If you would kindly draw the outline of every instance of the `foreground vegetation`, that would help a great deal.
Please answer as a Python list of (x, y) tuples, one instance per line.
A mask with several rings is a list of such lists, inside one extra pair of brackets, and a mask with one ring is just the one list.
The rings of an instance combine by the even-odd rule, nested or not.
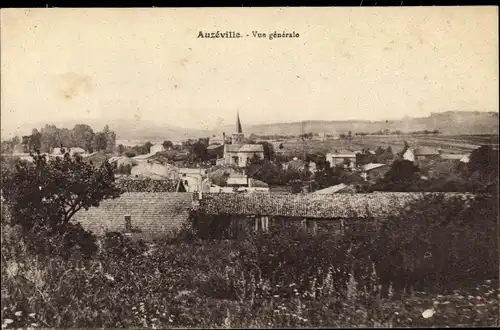
[[(499, 320), (498, 261), (493, 198), (479, 199), (467, 212), (456, 203), (444, 205), (441, 200), (423, 201), (405, 215), (406, 223), (400, 219), (385, 219), (376, 231), (352, 232), (340, 237), (333, 235), (325, 229), (313, 234), (290, 225), (277, 231), (257, 234), (249, 232), (243, 240), (199, 240), (195, 232), (187, 229), (153, 244), (129, 240), (117, 234), (109, 234), (97, 243), (97, 252), (87, 254), (76, 246), (68, 254), (53, 248), (50, 254), (35, 253), (16, 226), (9, 225), (9, 213), (2, 216), (2, 325), (7, 328), (32, 327), (136, 327), (159, 328), (184, 327), (335, 327), (492, 326)], [(53, 237), (50, 245), (62, 238)]]

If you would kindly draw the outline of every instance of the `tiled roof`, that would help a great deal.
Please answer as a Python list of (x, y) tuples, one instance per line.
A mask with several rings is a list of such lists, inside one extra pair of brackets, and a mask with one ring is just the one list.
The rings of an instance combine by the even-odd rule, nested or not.
[(365, 165), (364, 164), (363, 169), (364, 171), (368, 171), (382, 167), (386, 166), (386, 164), (370, 163)]
[[(424, 193), (385, 193), (357, 194), (309, 194), (305, 195), (299, 194), (284, 194), (262, 193), (246, 194), (206, 193), (202, 195), (199, 208), (200, 212), (213, 215), (221, 214), (244, 215), (259, 215), (293, 217), (315, 218), (323, 219), (357, 217), (362, 218), (397, 214), (407, 206), (410, 202), (415, 201), (423, 197)], [(446, 193), (446, 196), (468, 196), (463, 194)]]
[(207, 148), (207, 150), (212, 150), (216, 149), (223, 148), (223, 145), (209, 145)]
[(229, 144), (225, 146), (226, 153), (227, 152), (264, 152), (263, 145), (259, 144)]
[(257, 144), (244, 144), (246, 145), (242, 145), (239, 149), (238, 152), (263, 152), (264, 150), (263, 145)]
[(331, 194), (336, 193), (348, 187), (348, 185), (347, 185), (343, 183), (336, 185), (319, 190), (316, 191), (311, 194)]
[(119, 198), (107, 200), (100, 203), (99, 207), (93, 207), (86, 211), (82, 209), (74, 215), (74, 220), (80, 222), (84, 228), (88, 229), (99, 235), (109, 231), (114, 231), (123, 232), (125, 229), (125, 216), (130, 214), (131, 218), (132, 228), (139, 228), (141, 231), (141, 235), (148, 237), (160, 236), (167, 233), (171, 230), (180, 227), (182, 223), (188, 221), (192, 203), (193, 193), (163, 193), (135, 192), (133, 193), (123, 193)]

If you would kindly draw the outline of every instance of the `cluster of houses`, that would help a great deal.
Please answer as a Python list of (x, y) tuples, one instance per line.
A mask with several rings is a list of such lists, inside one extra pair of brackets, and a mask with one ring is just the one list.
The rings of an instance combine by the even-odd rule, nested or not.
[[(283, 226), (288, 223), (295, 223), (314, 231), (326, 228), (340, 234), (352, 229), (367, 228), (376, 224), (376, 219), (386, 215), (393, 215), (404, 210), (413, 202), (424, 197), (423, 193), (388, 193), (354, 194), (350, 185), (341, 184), (306, 194), (273, 191), (266, 183), (250, 178), (233, 168), (246, 167), (247, 160), (253, 157), (265, 158), (262, 145), (246, 144), (238, 115), (236, 131), (228, 142), (225, 136), (210, 145), (208, 150), (215, 150), (217, 164), (226, 166), (214, 171), (202, 168), (178, 168), (173, 165), (160, 165), (154, 161), (154, 154), (164, 150), (160, 147), (153, 148), (150, 154), (132, 158), (136, 164), (132, 173), (133, 178), (141, 172), (154, 172), (160, 177), (176, 178), (177, 182), (175, 192), (126, 192), (116, 199), (102, 201), (101, 206), (79, 211), (74, 219), (97, 234), (114, 231), (147, 239), (164, 236), (188, 224), (199, 229), (214, 223), (213, 234), (225, 237), (239, 237), (244, 228), (267, 231), (273, 226)], [(332, 167), (341, 166), (359, 172), (362, 178), (368, 181), (388, 170), (388, 164), (369, 164), (356, 166), (356, 151), (334, 151), (325, 156)], [(432, 158), (450, 159), (468, 162), (468, 155), (451, 155), (433, 151), (426, 148), (408, 148), (402, 154), (402, 158), (414, 162)], [(287, 168), (301, 169), (306, 168), (314, 174), (316, 170), (315, 164), (298, 159), (294, 159), (283, 166)], [(226, 177), (225, 186), (217, 186), (212, 179), (217, 175)], [(447, 193), (447, 197), (458, 196), (466, 200), (474, 196), (465, 194)]]
[[(264, 145), (246, 143), (239, 116), (237, 115), (236, 129), (229, 140), (224, 133), (221, 138), (213, 137), (207, 145), (207, 152), (220, 168), (215, 169), (181, 167), (158, 159), (165, 150), (162, 144), (153, 144), (149, 154), (132, 157), (112, 157), (109, 161), (118, 165), (131, 166), (130, 179), (166, 179), (177, 182), (174, 192), (126, 192), (116, 199), (105, 200), (97, 207), (79, 211), (74, 219), (97, 234), (114, 231), (151, 237), (164, 235), (190, 222), (194, 226), (200, 226), (204, 223), (217, 222), (229, 236), (237, 236), (240, 228), (249, 225), (255, 229), (268, 230), (270, 226), (281, 225), (288, 221), (300, 223), (315, 230), (322, 226), (329, 226), (340, 232), (363, 223), (370, 223), (377, 217), (402, 211), (410, 202), (422, 197), (422, 193), (387, 193), (353, 194), (352, 187), (346, 184), (341, 184), (306, 194), (293, 194), (275, 191), (265, 183), (246, 176), (242, 170), (253, 157), (265, 159)], [(326, 161), (333, 167), (341, 166), (359, 174), (366, 181), (371, 181), (383, 174), (389, 169), (389, 165), (374, 163), (357, 166), (357, 153), (349, 150), (336, 150), (326, 154)], [(402, 153), (402, 158), (415, 163), (428, 159), (454, 160), (463, 163), (469, 162), (469, 156), (443, 153), (439, 150), (426, 147), (407, 148)], [(282, 166), (286, 169), (307, 170), (314, 175), (317, 171), (316, 164), (295, 158)], [(88, 153), (80, 148), (68, 148), (71, 155), (78, 155), (90, 159), (97, 157), (97, 153)], [(63, 154), (62, 148), (55, 148), (48, 157), (56, 157)], [(214, 180), (216, 176), (225, 178), (224, 184), (217, 185)], [(29, 154), (16, 155), (29, 161)], [(332, 138), (322, 133), (320, 139)], [(470, 197), (462, 194), (446, 194), (455, 196)], [(352, 223), (355, 218), (358, 224)]]

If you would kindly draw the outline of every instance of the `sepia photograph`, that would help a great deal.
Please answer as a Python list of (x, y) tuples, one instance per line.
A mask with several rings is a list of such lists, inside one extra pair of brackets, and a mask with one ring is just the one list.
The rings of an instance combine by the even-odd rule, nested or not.
[(499, 110), (499, 57), (498, 6), (453, 7), (83, 8), (0, 9), (1, 70), (1, 329), (76, 328), (142, 328), (146, 329), (193, 328), (345, 328), (500, 327)]

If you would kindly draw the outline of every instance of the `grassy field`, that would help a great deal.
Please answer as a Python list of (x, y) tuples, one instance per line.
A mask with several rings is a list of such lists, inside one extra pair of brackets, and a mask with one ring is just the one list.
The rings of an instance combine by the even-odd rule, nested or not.
[(486, 135), (442, 136), (438, 135), (434, 136), (418, 136), (400, 135), (374, 136), (356, 136), (350, 141), (340, 139), (323, 141), (313, 139), (302, 141), (288, 141), (283, 143), (284, 148), (280, 151), (286, 153), (300, 154), (303, 152), (323, 152), (321, 153), (331, 152), (336, 149), (339, 150), (345, 149), (360, 150), (364, 148), (368, 148), (374, 150), (379, 146), (386, 148), (390, 146), (395, 153), (403, 150), (405, 140), (411, 147), (424, 146), (439, 148), (448, 153), (468, 153), (480, 146), (486, 144), (498, 147), (498, 135)]

